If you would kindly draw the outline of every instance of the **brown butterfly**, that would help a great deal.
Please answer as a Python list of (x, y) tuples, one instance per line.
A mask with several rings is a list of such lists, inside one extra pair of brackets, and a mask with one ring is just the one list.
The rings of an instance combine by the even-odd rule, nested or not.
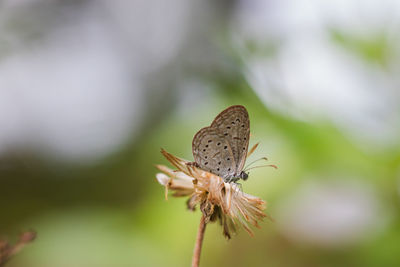
[[(243, 169), (247, 156), (249, 142), (250, 126), (249, 116), (245, 107), (240, 105), (235, 105), (229, 107), (218, 114), (210, 126), (203, 128), (197, 132), (193, 139), (192, 146), (192, 150), (196, 166), (204, 170), (208, 171), (221, 177), (227, 182), (235, 182), (240, 179), (247, 180), (248, 174)], [(254, 147), (251, 152), (256, 148)]]

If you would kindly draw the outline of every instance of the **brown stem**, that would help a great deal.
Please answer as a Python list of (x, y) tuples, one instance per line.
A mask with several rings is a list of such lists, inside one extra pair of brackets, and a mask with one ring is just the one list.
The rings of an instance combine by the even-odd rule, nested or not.
[(18, 242), (13, 246), (9, 245), (10, 244), (6, 241), (0, 240), (0, 267), (2, 267), (9, 261), (11, 257), (18, 253), (24, 246), (33, 241), (36, 237), (36, 232), (31, 230), (32, 231), (27, 231), (22, 233), (19, 238)]
[(199, 266), (201, 250), (204, 237), (205, 230), (206, 228), (206, 224), (204, 215), (203, 214), (200, 220), (200, 224), (199, 226), (194, 249), (192, 261), (192, 267), (197, 267)]

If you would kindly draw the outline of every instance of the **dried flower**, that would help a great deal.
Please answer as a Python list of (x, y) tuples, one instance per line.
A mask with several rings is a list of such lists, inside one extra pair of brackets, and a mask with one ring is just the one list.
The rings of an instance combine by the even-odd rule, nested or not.
[(173, 196), (179, 197), (182, 196), (189, 196), (187, 203), (188, 208), (193, 211), (198, 204), (205, 218), (206, 222), (218, 220), (223, 227), (223, 234), (229, 239), (236, 230), (237, 226), (241, 225), (250, 235), (254, 235), (248, 223), (259, 228), (258, 222), (267, 216), (263, 211), (266, 207), (265, 202), (259, 198), (245, 193), (241, 191), (237, 184), (233, 183), (227, 183), (220, 177), (216, 175), (198, 168), (188, 161), (176, 157), (162, 149), (161, 152), (178, 170), (173, 170), (163, 165), (156, 165), (157, 168), (163, 172), (156, 175), (158, 182), (165, 187), (165, 196), (167, 199), (168, 190), (173, 190)]

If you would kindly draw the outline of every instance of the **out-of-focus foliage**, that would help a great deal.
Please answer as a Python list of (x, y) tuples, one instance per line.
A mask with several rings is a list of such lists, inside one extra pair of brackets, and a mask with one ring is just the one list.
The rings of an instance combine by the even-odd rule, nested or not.
[(168, 164), (159, 152), (161, 147), (178, 156), (191, 160), (191, 140), (199, 129), (210, 124), (215, 115), (229, 105), (241, 104), (247, 107), (251, 122), (251, 144), (262, 143), (250, 160), (265, 156), (280, 169), (261, 168), (252, 170), (248, 181), (243, 183), (244, 190), (268, 201), (268, 214), (275, 220), (264, 222), (253, 238), (243, 231), (229, 241), (224, 240), (219, 225), (208, 225), (201, 262), (202, 266), (397, 266), (400, 261), (400, 145), (399, 48), (400, 6), (397, 1), (289, 1), (186, 1), (182, 0), (122, 1), (6, 1), (0, 4), (0, 235), (12, 239), (20, 231), (33, 228), (39, 233), (35, 242), (10, 261), (9, 267), (144, 266), (189, 266), (200, 214), (186, 211), (184, 199), (174, 198), (165, 201), (163, 188), (156, 182), (154, 163)]

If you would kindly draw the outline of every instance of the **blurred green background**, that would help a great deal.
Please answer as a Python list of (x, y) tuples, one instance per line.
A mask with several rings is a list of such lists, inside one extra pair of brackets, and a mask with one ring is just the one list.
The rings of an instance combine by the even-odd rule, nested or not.
[(276, 222), (264, 221), (251, 238), (243, 229), (229, 241), (224, 240), (219, 224), (211, 224), (207, 229), (200, 266), (400, 266), (400, 94), (399, 90), (400, 42), (400, 3), (394, 0), (342, 1), (295, 0), (191, 1), (184, 0), (114, 1), (2, 0), (0, 7), (0, 236), (13, 241), (21, 230), (36, 229), (38, 238), (6, 266), (12, 267), (189, 266), (200, 214), (186, 211), (184, 198), (164, 199), (164, 190), (156, 181), (154, 164), (168, 164), (159, 152), (161, 147), (179, 157), (192, 160), (191, 141), (197, 131), (210, 123), (219, 112), (233, 104), (245, 105), (251, 115), (251, 144), (262, 143), (250, 160), (265, 156), (280, 169), (264, 168), (252, 170), (242, 189), (269, 202), (267, 212)]

